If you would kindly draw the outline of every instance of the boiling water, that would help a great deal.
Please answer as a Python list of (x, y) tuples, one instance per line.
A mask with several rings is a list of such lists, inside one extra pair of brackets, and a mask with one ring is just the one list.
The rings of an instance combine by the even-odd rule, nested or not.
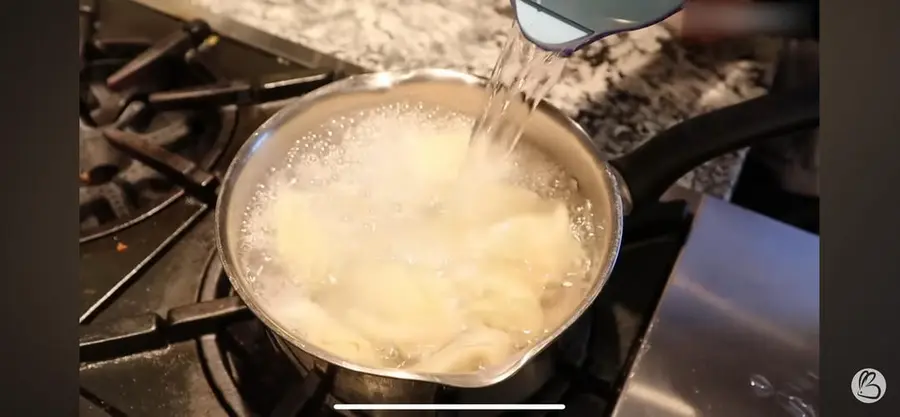
[(502, 364), (569, 317), (591, 284), (593, 226), (589, 204), (578, 195), (574, 181), (542, 154), (523, 142), (511, 155), (481, 165), (463, 164), (468, 148), (468, 135), (474, 119), (409, 103), (399, 103), (339, 118), (300, 139), (266, 184), (261, 185), (243, 218), (241, 262), (264, 308), (284, 329), (301, 334), (312, 344), (350, 362), (376, 367), (389, 366), (439, 372), (463, 372)]
[(593, 283), (597, 257), (591, 206), (577, 191), (577, 184), (560, 167), (527, 143), (517, 143), (530, 113), (558, 75), (563, 64), (524, 41), (515, 29), (490, 80), (491, 98), (483, 114), (477, 119), (419, 103), (396, 103), (336, 118), (298, 139), (281, 166), (274, 167), (269, 181), (261, 185), (244, 215), (240, 260), (264, 309), (283, 329), (300, 335), (312, 345), (346, 361), (370, 367), (391, 367), (437, 373), (474, 372), (508, 365), (517, 352), (538, 341), (569, 318)]

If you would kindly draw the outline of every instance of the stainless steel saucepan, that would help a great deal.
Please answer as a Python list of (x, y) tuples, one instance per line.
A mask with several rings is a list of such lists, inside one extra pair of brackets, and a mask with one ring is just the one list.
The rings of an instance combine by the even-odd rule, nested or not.
[(588, 308), (600, 292), (615, 263), (621, 238), (623, 221), (628, 213), (657, 200), (668, 187), (693, 168), (712, 158), (762, 140), (818, 125), (818, 95), (816, 91), (797, 91), (764, 96), (694, 118), (673, 127), (625, 157), (610, 161), (602, 160), (586, 133), (572, 120), (550, 104), (542, 103), (528, 122), (522, 139), (542, 150), (568, 171), (578, 181), (580, 193), (592, 202), (598, 237), (592, 248), (598, 268), (592, 286), (568, 320), (514, 359), (510, 365), (489, 374), (482, 372), (467, 374), (426, 374), (391, 368), (377, 369), (348, 362), (305, 340), (302, 336), (288, 330), (287, 319), (269, 311), (263, 296), (253, 291), (239, 256), (239, 239), (243, 215), (260, 183), (272, 175), (270, 170), (282, 163), (287, 152), (306, 133), (336, 117), (368, 108), (405, 101), (421, 102), (475, 117), (482, 111), (487, 97), (483, 79), (450, 70), (425, 69), (405, 72), (383, 72), (355, 76), (332, 83), (300, 98), (275, 115), (257, 130), (238, 152), (225, 177), (216, 212), (218, 248), (226, 271), (236, 292), (267, 327), (290, 344), (322, 360), (350, 370), (392, 378), (432, 382), (451, 386), (472, 388), (493, 385), (510, 377), (550, 344)]

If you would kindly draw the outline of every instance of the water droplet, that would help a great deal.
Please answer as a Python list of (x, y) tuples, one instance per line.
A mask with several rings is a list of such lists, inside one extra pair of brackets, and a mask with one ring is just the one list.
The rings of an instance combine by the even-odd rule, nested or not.
[(778, 393), (776, 400), (779, 406), (783, 408), (792, 417), (816, 417), (817, 415), (814, 408), (800, 397), (790, 395), (783, 393)]
[(762, 398), (766, 398), (772, 396), (774, 392), (774, 389), (771, 383), (767, 378), (759, 374), (755, 374), (750, 376), (750, 385), (753, 391), (758, 397)]

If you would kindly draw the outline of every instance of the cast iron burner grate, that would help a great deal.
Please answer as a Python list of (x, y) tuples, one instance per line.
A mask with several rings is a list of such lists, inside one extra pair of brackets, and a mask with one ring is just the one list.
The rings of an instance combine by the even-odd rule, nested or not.
[[(83, 54), (83, 65), (80, 73), (79, 176), (81, 183), (79, 190), (81, 241), (89, 240), (115, 231), (141, 220), (170, 202), (180, 194), (180, 188), (167, 174), (134, 158), (107, 138), (106, 131), (112, 129), (128, 132), (151, 148), (160, 148), (184, 158), (202, 169), (209, 169), (223, 151), (230, 137), (233, 120), (223, 116), (215, 106), (200, 106), (191, 109), (166, 111), (147, 104), (147, 97), (154, 93), (207, 85), (218, 81), (212, 74), (196, 62), (190, 62), (182, 55), (167, 53), (153, 58), (151, 66), (134, 70), (134, 63), (153, 51), (155, 46), (139, 40), (117, 39), (113, 40), (95, 40), (86, 44)], [(132, 74), (123, 81), (122, 74)]]

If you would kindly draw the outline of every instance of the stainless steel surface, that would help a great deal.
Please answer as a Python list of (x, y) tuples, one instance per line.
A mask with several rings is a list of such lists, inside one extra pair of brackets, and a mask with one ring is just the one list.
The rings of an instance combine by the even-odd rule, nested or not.
[(814, 417), (819, 403), (818, 385), (819, 283), (818, 237), (719, 200), (705, 197), (699, 205), (689, 238), (683, 249), (614, 412), (614, 417), (689, 417), (712, 416), (736, 417), (769, 416)]
[(531, 348), (522, 352), (505, 367), (468, 374), (425, 374), (393, 369), (378, 369), (347, 362), (322, 349), (307, 343), (304, 338), (287, 330), (279, 319), (268, 312), (265, 301), (255, 294), (244, 272), (246, 268), (237, 257), (242, 216), (260, 182), (270, 175), (270, 168), (279, 164), (298, 138), (338, 116), (359, 110), (403, 101), (417, 102), (476, 117), (482, 110), (487, 98), (483, 79), (453, 71), (427, 69), (405, 72), (393, 72), (359, 75), (335, 82), (302, 97), (278, 113), (255, 132), (238, 152), (226, 175), (217, 207), (216, 219), (219, 250), (226, 270), (236, 291), (263, 322), (286, 340), (316, 357), (355, 371), (402, 379), (428, 381), (459, 387), (481, 387), (495, 384), (508, 378), (551, 343), (587, 309), (596, 297), (608, 277), (617, 255), (621, 236), (623, 208), (616, 177), (611, 168), (597, 157), (598, 153), (583, 130), (563, 113), (546, 103), (542, 103), (528, 122), (522, 140), (535, 146), (562, 165), (578, 182), (580, 193), (592, 202), (596, 223), (596, 241), (590, 244), (590, 254), (593, 259), (595, 283), (570, 318)]
[(215, 32), (228, 38), (248, 45), (252, 45), (267, 53), (282, 59), (311, 68), (324, 68), (336, 70), (344, 74), (356, 74), (366, 72), (363, 68), (321, 53), (296, 43), (239, 23), (229, 18), (192, 5), (187, 0), (130, 0), (181, 20), (188, 21), (195, 19), (200, 19), (208, 23)]

